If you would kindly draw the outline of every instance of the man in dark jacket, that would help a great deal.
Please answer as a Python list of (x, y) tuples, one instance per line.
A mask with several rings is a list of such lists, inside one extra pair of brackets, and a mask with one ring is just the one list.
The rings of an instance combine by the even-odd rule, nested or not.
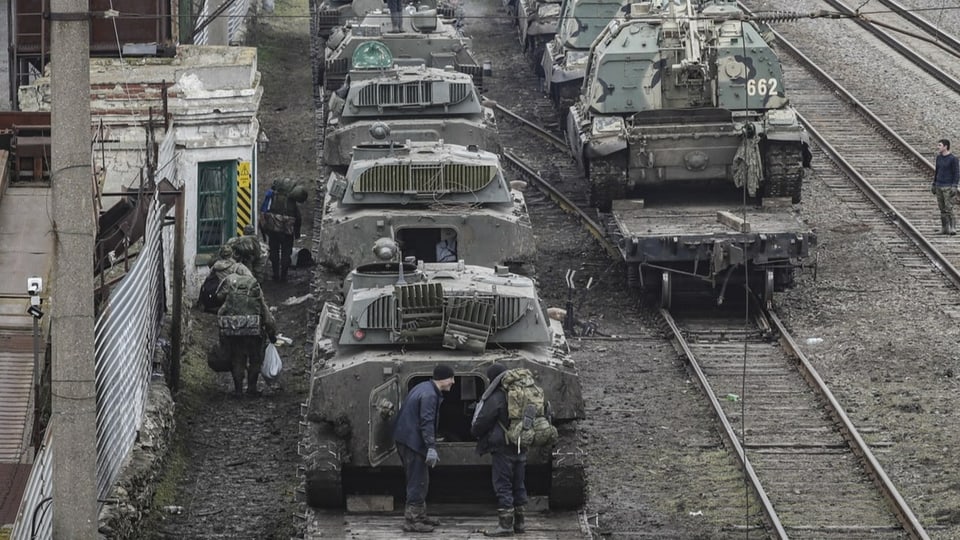
[(950, 235), (956, 235), (956, 225), (953, 207), (960, 179), (960, 164), (957, 157), (950, 152), (950, 141), (946, 139), (939, 139), (937, 146), (938, 153), (936, 157), (934, 178), (931, 191), (937, 198), (941, 221), (941, 234)]
[(442, 399), (442, 392), (450, 390), (454, 384), (454, 370), (449, 366), (441, 364), (434, 367), (432, 379), (418, 384), (411, 389), (402, 403), (394, 430), (394, 437), (398, 453), (404, 468), (406, 480), (406, 498), (405, 521), (402, 529), (406, 532), (432, 532), (435, 526), (440, 525), (439, 521), (426, 515), (426, 500), (429, 484), (429, 472), (427, 467), (433, 468), (440, 461), (436, 449), (436, 436), (439, 419), (439, 410)]
[(309, 196), (305, 188), (297, 184), (293, 179), (286, 177), (274, 182), (270, 190), (266, 192), (261, 208), (261, 227), (267, 233), (269, 249), (269, 257), (272, 267), (272, 276), (274, 281), (286, 281), (294, 241), (299, 234), (301, 217), (298, 204), (305, 202)]
[(522, 534), (525, 530), (525, 515), (524, 508), (527, 502), (527, 494), (525, 486), (526, 451), (507, 444), (504, 428), (509, 425), (508, 405), (506, 393), (500, 383), (507, 370), (502, 364), (494, 364), (487, 369), (486, 374), (490, 383), (477, 406), (472, 423), (471, 432), (477, 439), (477, 452), (481, 455), (490, 452), (492, 459), (492, 481), (498, 501), (498, 528), (483, 532), (487, 536), (512, 536), (514, 532)]

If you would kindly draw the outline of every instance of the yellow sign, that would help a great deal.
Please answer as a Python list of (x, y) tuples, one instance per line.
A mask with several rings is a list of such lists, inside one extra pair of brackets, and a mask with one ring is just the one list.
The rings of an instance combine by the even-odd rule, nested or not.
[(253, 209), (252, 188), (251, 162), (247, 161), (242, 161), (238, 163), (237, 176), (237, 236), (242, 236), (244, 227), (252, 223)]

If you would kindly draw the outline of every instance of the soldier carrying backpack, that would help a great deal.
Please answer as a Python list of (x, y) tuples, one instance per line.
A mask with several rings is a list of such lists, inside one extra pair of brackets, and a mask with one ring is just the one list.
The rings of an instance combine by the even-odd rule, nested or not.
[(272, 276), (274, 281), (286, 281), (294, 240), (300, 234), (301, 217), (298, 204), (306, 201), (308, 197), (306, 189), (296, 183), (293, 179), (286, 177), (274, 182), (271, 189), (267, 191), (260, 209), (261, 228), (266, 232), (268, 238), (269, 252), (269, 257), (272, 267)]
[(241, 396), (243, 391), (244, 371), (247, 376), (247, 394), (255, 396), (260, 394), (257, 387), (264, 351), (264, 336), (274, 343), (277, 331), (275, 321), (266, 304), (257, 280), (249, 274), (231, 274), (222, 282), (216, 297), (224, 302), (218, 312), (218, 320), (221, 348), (231, 360), (235, 396)]
[(527, 502), (527, 493), (525, 487), (525, 470), (527, 449), (534, 446), (551, 446), (557, 442), (557, 431), (546, 418), (546, 405), (542, 389), (536, 384), (530, 370), (523, 368), (509, 370), (501, 364), (494, 364), (487, 369), (486, 374), (490, 383), (477, 405), (470, 432), (478, 439), (476, 451), (481, 455), (490, 452), (492, 459), (492, 481), (498, 501), (498, 528), (483, 532), (487, 536), (511, 536), (525, 531), (525, 506)]

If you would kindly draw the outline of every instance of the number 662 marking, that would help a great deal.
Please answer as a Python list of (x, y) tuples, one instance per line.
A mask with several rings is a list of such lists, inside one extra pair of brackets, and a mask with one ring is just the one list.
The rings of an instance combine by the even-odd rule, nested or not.
[(769, 79), (762, 79), (756, 80), (752, 79), (747, 81), (747, 93), (749, 96), (760, 95), (770, 95), (775, 93), (779, 82), (774, 78)]

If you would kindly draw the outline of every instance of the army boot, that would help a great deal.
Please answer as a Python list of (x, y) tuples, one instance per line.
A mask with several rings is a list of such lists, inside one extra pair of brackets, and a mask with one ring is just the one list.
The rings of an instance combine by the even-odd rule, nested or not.
[(408, 504), (405, 509), (404, 522), (402, 529), (405, 532), (419, 532), (424, 533), (433, 532), (434, 528), (433, 526), (416, 520), (420, 512), (420, 511), (418, 506)]
[(952, 235), (956, 235), (956, 225), (955, 216), (952, 214), (947, 217), (947, 234)]
[(247, 389), (246, 393), (251, 396), (258, 396), (262, 394), (257, 389), (259, 377), (259, 372), (252, 370), (248, 373), (247, 382)]
[(391, 33), (402, 33), (402, 13), (391, 13), (392, 31)]
[(941, 215), (941, 227), (940, 234), (944, 234), (945, 235), (949, 233), (948, 224), (948, 217), (946, 216)]
[(435, 527), (441, 525), (441, 523), (439, 519), (428, 516), (426, 512), (426, 503), (416, 506), (417, 511), (416, 520), (417, 522), (429, 525)]
[(514, 508), (500, 508), (497, 510), (498, 516), (498, 527), (495, 529), (490, 530), (490, 529), (484, 531), (484, 535), (490, 537), (502, 537), (513, 536), (515, 523), (515, 519)]
[(514, 533), (521, 534), (525, 532), (525, 508), (522, 504), (521, 506), (514, 506), (514, 522), (513, 529)]
[(234, 397), (242, 397), (243, 393), (243, 378), (242, 374), (239, 376), (233, 374), (234, 390)]

